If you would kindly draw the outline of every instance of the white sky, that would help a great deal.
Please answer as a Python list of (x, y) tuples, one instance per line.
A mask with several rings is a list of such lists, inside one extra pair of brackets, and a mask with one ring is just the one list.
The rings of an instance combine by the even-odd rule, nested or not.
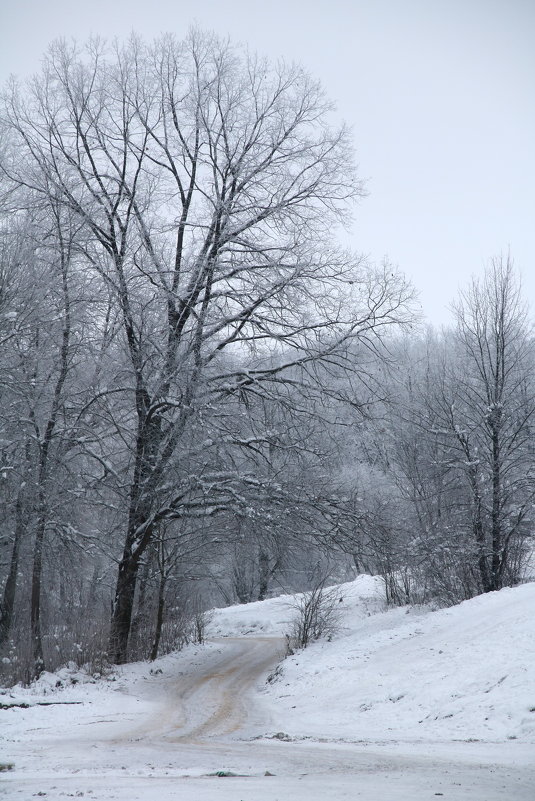
[(261, 0), (201, 0), (197, 3), (173, 0), (0, 0), (0, 83), (11, 73), (26, 75), (39, 68), (39, 59), (49, 42), (60, 35), (85, 40), (91, 33), (124, 37), (133, 29), (149, 39), (165, 30), (183, 36), (192, 23), (227, 35), (266, 55), (299, 62), (322, 81), (342, 117), (353, 127), (361, 176), (367, 179), (368, 197), (358, 206), (350, 244), (379, 261), (385, 254), (409, 276), (420, 293), (425, 313), (437, 324), (449, 321), (447, 306), (471, 274), (480, 272), (489, 257), (509, 248), (522, 274), (526, 298), (535, 309), (535, 0)]

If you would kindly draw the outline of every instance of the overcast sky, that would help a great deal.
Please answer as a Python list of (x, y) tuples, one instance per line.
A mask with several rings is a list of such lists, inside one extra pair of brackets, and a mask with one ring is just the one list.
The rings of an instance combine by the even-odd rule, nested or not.
[(368, 196), (357, 209), (350, 240), (353, 247), (379, 261), (385, 254), (416, 284), (427, 318), (438, 324), (449, 322), (448, 304), (471, 275), (480, 273), (490, 257), (509, 248), (523, 277), (526, 299), (535, 306), (535, 0), (268, 0), (201, 0), (197, 3), (173, 0), (0, 0), (0, 80), (3, 84), (11, 72), (23, 76), (39, 69), (40, 57), (52, 39), (62, 36), (84, 40), (91, 34), (125, 37), (133, 29), (149, 39), (166, 30), (183, 36), (192, 24), (230, 36), (262, 54), (299, 62), (321, 80), (341, 115), (353, 128), (361, 177), (367, 179)]

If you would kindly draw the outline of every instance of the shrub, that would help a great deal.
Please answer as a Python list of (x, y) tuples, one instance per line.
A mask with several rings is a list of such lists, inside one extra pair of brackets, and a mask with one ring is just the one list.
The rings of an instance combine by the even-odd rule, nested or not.
[(338, 588), (325, 588), (325, 578), (311, 590), (298, 597), (291, 607), (298, 612), (294, 618), (291, 632), (287, 639), (287, 651), (290, 652), (294, 648), (306, 648), (309, 643), (318, 639), (323, 636), (330, 637), (338, 630), (339, 624), (341, 596)]

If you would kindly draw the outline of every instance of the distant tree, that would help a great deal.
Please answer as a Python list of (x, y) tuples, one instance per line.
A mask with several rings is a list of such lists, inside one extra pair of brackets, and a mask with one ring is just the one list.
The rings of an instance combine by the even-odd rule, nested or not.
[(519, 284), (510, 258), (498, 257), (493, 260), (481, 281), (475, 280), (455, 305), (459, 359), (448, 407), (449, 428), (456, 443), (457, 469), (461, 471), (470, 492), (473, 536), (476, 544), (481, 585), (484, 591), (496, 590), (517, 580), (532, 511), (535, 488), (535, 465), (533, 449), (533, 425), (535, 417), (535, 386), (533, 380), (533, 340)]
[(396, 564), (408, 566), (418, 574), (427, 592), (450, 602), (513, 584), (520, 579), (532, 522), (535, 485), (535, 455), (533, 447), (533, 424), (535, 413), (535, 386), (533, 382), (534, 344), (526, 310), (510, 258), (495, 258), (481, 280), (474, 280), (455, 305), (457, 328), (440, 336), (430, 334), (424, 342), (410, 342), (405, 354), (400, 349), (396, 401), (390, 410), (382, 467), (393, 476), (401, 498), (408, 502), (414, 520), (407, 520), (405, 546)]
[[(27, 463), (28, 437), (21, 436), (20, 409), (17, 399), (18, 374), (15, 342), (24, 331), (28, 310), (22, 313), (19, 285), (27, 268), (26, 258), (29, 254), (23, 231), (9, 232), (3, 219), (0, 233), (0, 439), (0, 505), (2, 520), (0, 539), (2, 545), (3, 589), (0, 601), (0, 648), (7, 642), (13, 623), (21, 552), (26, 528)], [(9, 548), (9, 555), (4, 557)]]

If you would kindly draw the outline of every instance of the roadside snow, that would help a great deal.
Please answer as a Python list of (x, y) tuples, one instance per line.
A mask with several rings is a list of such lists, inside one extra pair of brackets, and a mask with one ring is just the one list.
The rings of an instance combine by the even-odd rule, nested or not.
[[(304, 737), (374, 741), (516, 740), (535, 743), (535, 583), (482, 595), (451, 608), (434, 611), (424, 607), (385, 609), (380, 580), (362, 575), (354, 581), (340, 586), (340, 633), (330, 642), (321, 640), (285, 660), (272, 683), (263, 689), (264, 700), (278, 728), (293, 737)], [(217, 611), (211, 628), (215, 635), (285, 634), (291, 628), (293, 596), (283, 597)]]
[[(268, 600), (213, 610), (213, 616), (208, 628), (208, 637), (247, 636), (283, 636), (290, 631), (292, 621), (296, 614), (295, 601), (298, 596), (282, 595)], [(385, 609), (384, 594), (380, 578), (360, 574), (354, 581), (336, 586), (341, 599), (340, 610), (340, 622), (342, 627), (351, 627), (356, 617), (363, 617)]]
[(394, 609), (363, 617), (359, 603), (345, 610), (346, 631), (331, 643), (319, 641), (284, 662), (277, 680), (264, 690), (264, 699), (281, 729), (293, 736), (361, 740), (433, 741), (464, 740), (502, 741), (513, 739), (535, 743), (535, 583), (477, 597), (452, 608), (436, 611), (412, 609)]

